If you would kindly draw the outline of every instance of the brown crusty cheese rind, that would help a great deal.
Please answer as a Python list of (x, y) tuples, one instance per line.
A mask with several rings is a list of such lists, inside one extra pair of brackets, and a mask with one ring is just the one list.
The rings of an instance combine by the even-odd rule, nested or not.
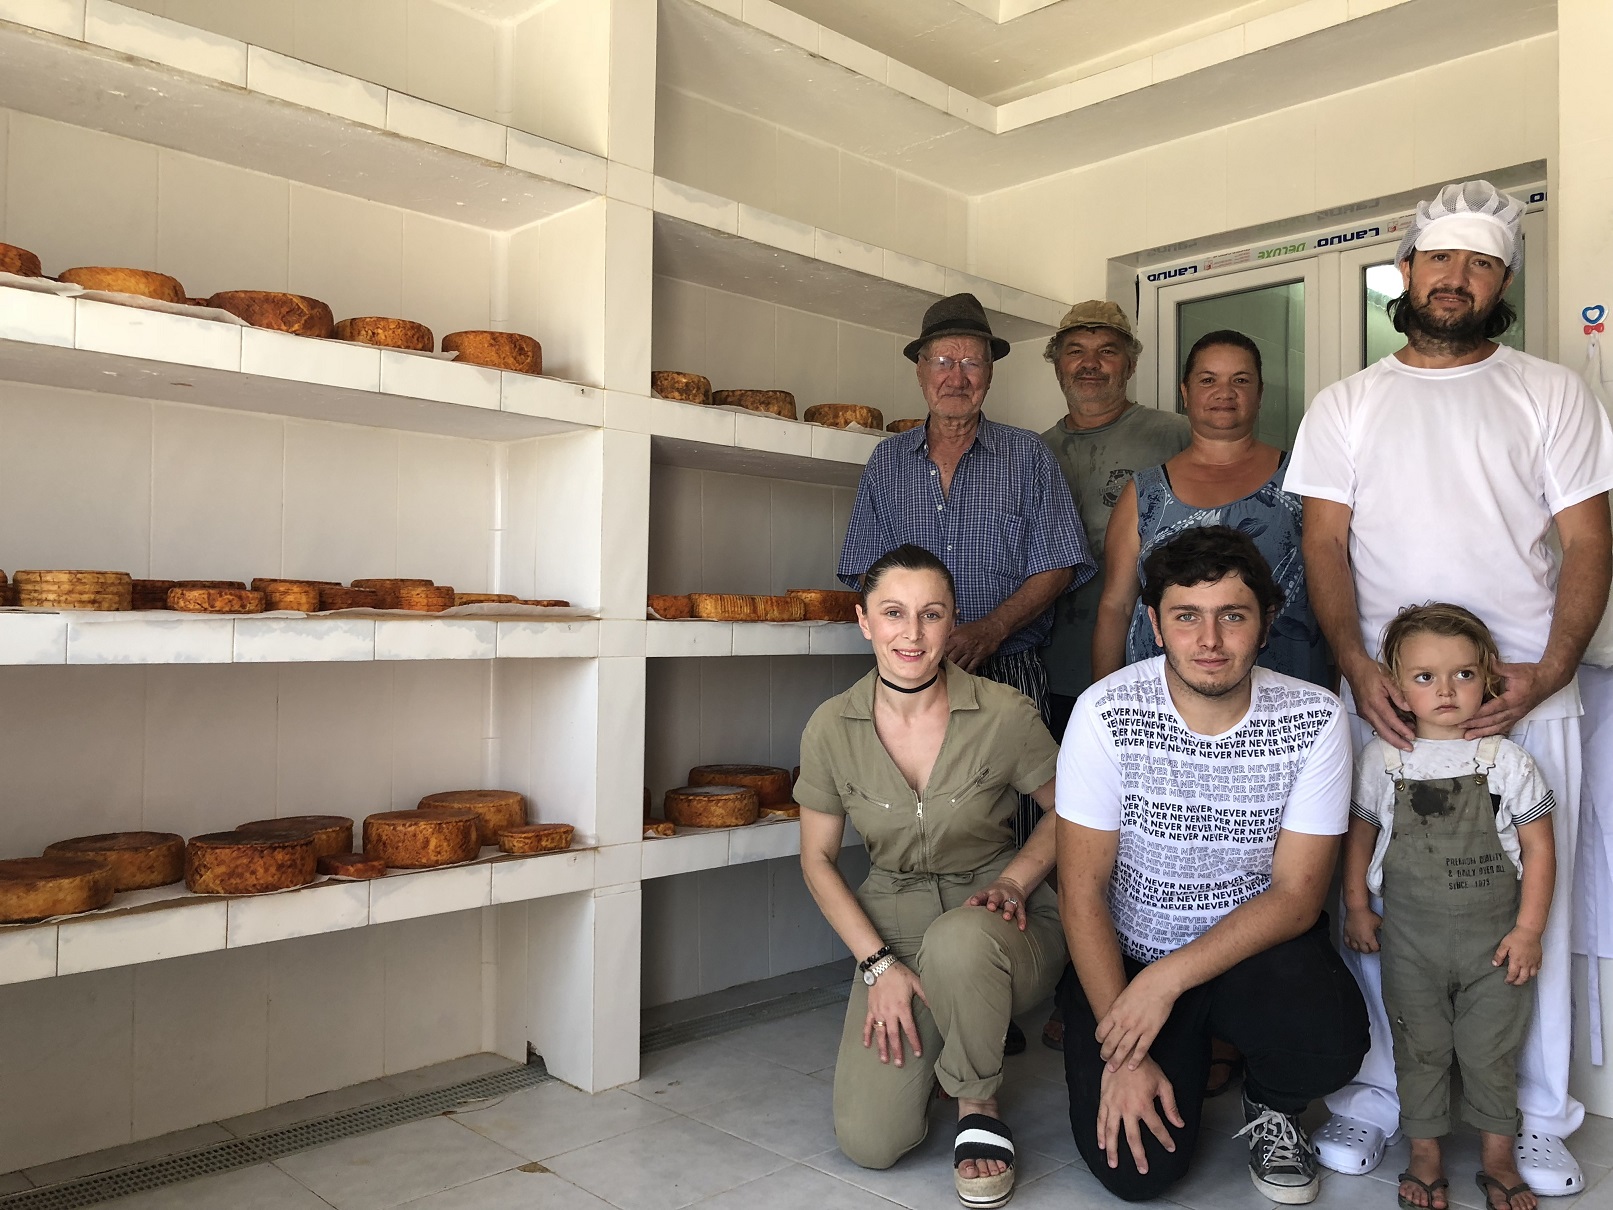
[(281, 292), (244, 290), (219, 292), (209, 297), (208, 305), (228, 312), (254, 326), (315, 338), (329, 338), (334, 335), (335, 323), (331, 309), (322, 301), (306, 296)]
[(435, 793), (425, 796), (419, 801), (417, 809), (449, 809), (468, 810), (476, 814), (478, 841), (481, 847), (496, 845), (501, 829), (518, 827), (527, 824), (525, 797), (518, 792), (498, 790), (462, 790)]
[(666, 818), (678, 826), (715, 828), (744, 826), (755, 822), (759, 816), (758, 796), (754, 788), (731, 785), (703, 786), (690, 786), (668, 791), (664, 799), (663, 810)]
[(191, 838), (186, 847), (185, 880), (187, 888), (198, 894), (251, 895), (293, 888), (311, 883), (316, 875), (317, 855), (312, 835), (307, 834), (220, 832)]
[(756, 791), (759, 804), (764, 807), (788, 803), (791, 799), (791, 784), (789, 771), (783, 768), (756, 764), (714, 764), (693, 767), (688, 774), (689, 786), (733, 786), (748, 787)]
[(441, 347), (443, 352), (455, 352), (459, 361), (492, 368), (537, 375), (542, 373), (542, 353), (540, 343), (532, 337), (519, 333), (483, 330), (468, 330), (448, 334), (442, 338)]
[(334, 335), (336, 339), (375, 346), (426, 352), (432, 351), (436, 348), (433, 332), (423, 324), (403, 319), (382, 317), (354, 317), (335, 322)]
[(168, 608), (177, 611), (216, 614), (249, 614), (266, 612), (267, 603), (265, 593), (243, 588), (216, 588), (180, 585), (168, 590)]
[(778, 390), (731, 389), (712, 392), (712, 403), (717, 406), (729, 406), (773, 415), (792, 420), (796, 419), (795, 399), (791, 392)]
[(710, 405), (713, 400), (710, 380), (703, 375), (673, 371), (651, 371), (651, 392), (665, 399), (700, 405)]
[(178, 280), (168, 275), (145, 270), (116, 267), (86, 266), (68, 269), (57, 275), (57, 280), (77, 285), (86, 290), (127, 294), (146, 297), (174, 304), (183, 304), (188, 301), (185, 289)]
[(441, 612), (455, 605), (455, 594), (452, 586), (427, 586), (401, 585), (398, 590), (398, 608), (414, 612)]
[(802, 417), (806, 422), (843, 429), (854, 425), (877, 430), (884, 428), (884, 419), (879, 409), (862, 405), (838, 403), (813, 405), (807, 408)]
[(538, 823), (500, 829), (495, 840), (503, 852), (513, 854), (527, 854), (565, 850), (570, 846), (574, 832), (573, 825), (556, 823)]
[(110, 903), (114, 893), (113, 875), (104, 861), (88, 857), (47, 856), (43, 857), (0, 860), (0, 923), (16, 923), (94, 910)]
[(648, 596), (648, 607), (656, 613), (660, 618), (668, 620), (687, 619), (692, 616), (692, 603), (689, 595), (673, 595), (652, 594)]
[(253, 834), (269, 834), (278, 832), (309, 835), (314, 840), (316, 856), (320, 858), (353, 851), (354, 821), (348, 817), (336, 815), (303, 815), (280, 818), (257, 820), (239, 825), (237, 831)]
[(374, 814), (365, 819), (363, 829), (363, 851), (384, 861), (388, 868), (426, 868), (454, 864), (477, 858), (480, 848), (476, 813), (461, 809), (419, 808)]
[(795, 622), (804, 620), (805, 615), (804, 602), (799, 598), (787, 595), (779, 596), (759, 596), (755, 598), (753, 608), (757, 620), (769, 622)]
[(176, 883), (184, 877), (185, 839), (177, 834), (147, 831), (135, 831), (82, 836), (52, 843), (44, 851), (45, 857), (82, 857), (101, 861), (108, 869), (116, 892), (153, 888)]
[(386, 871), (385, 861), (367, 854), (347, 852), (319, 857), (316, 868), (319, 874), (339, 878), (365, 880), (383, 877)]
[(789, 589), (787, 594), (802, 600), (805, 620), (820, 621), (856, 622), (856, 607), (861, 601), (860, 593), (848, 590)]
[(756, 598), (747, 595), (725, 594), (693, 593), (689, 595), (692, 617), (706, 620), (729, 621), (757, 621)]
[(0, 272), (27, 277), (42, 277), (42, 265), (37, 255), (25, 249), (0, 242)]
[(886, 425), (886, 431), (890, 433), (901, 433), (925, 425), (927, 419), (921, 418), (908, 418), (895, 420)]

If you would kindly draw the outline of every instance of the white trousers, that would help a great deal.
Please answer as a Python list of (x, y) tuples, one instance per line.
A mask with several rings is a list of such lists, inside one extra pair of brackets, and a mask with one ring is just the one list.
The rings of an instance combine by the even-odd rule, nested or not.
[[(1572, 1002), (1570, 950), (1571, 901), (1580, 802), (1582, 754), (1579, 717), (1530, 722), (1515, 728), (1509, 737), (1530, 753), (1555, 797), (1554, 824), (1557, 869), (1553, 902), (1543, 938), (1543, 965), (1535, 981), (1535, 1011), (1519, 1058), (1518, 1093), (1524, 1130), (1566, 1137), (1579, 1128), (1585, 1107), (1569, 1095)], [(1383, 1001), (1378, 954), (1362, 955), (1341, 946), (1341, 954), (1359, 983), (1368, 1008), (1372, 1044), (1355, 1081), (1325, 1099), (1332, 1113), (1366, 1121), (1390, 1135), (1400, 1126), (1391, 1036)], [(1357, 754), (1373, 734), (1369, 727), (1352, 714), (1352, 736)]]

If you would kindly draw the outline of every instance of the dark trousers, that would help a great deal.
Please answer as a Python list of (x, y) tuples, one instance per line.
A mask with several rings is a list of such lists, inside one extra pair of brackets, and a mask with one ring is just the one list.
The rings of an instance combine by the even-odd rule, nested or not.
[[(1325, 914), (1309, 932), (1253, 956), (1179, 998), (1149, 1052), (1171, 1083), (1185, 1126), (1166, 1125), (1176, 1144), (1175, 1153), (1166, 1152), (1148, 1130), (1142, 1130), (1149, 1171), (1139, 1175), (1122, 1131), (1117, 1167), (1111, 1168), (1097, 1137), (1096, 1125), (1104, 1065), (1094, 1036), (1097, 1023), (1072, 966), (1067, 969), (1056, 993), (1066, 1021), (1064, 1052), (1073, 1137), (1090, 1170), (1109, 1191), (1127, 1202), (1155, 1198), (1186, 1174), (1197, 1140), (1210, 1059), (1211, 1033), (1238, 1048), (1246, 1058), (1245, 1092), (1251, 1101), (1288, 1113), (1299, 1113), (1313, 1100), (1335, 1091), (1353, 1079), (1370, 1044), (1365, 1006), (1358, 986), (1330, 943)], [(1143, 966), (1126, 958), (1127, 978), (1134, 978)]]
[[(1013, 687), (1030, 699), (1045, 723), (1049, 722), (1047, 679), (1046, 669), (1039, 649), (1034, 647), (1009, 654), (995, 654), (984, 661), (975, 670), (975, 675)], [(1023, 847), (1040, 819), (1042, 810), (1030, 795), (1021, 795), (1014, 822), (1016, 847)]]
[(1049, 728), (1054, 740), (1062, 743), (1064, 733), (1077, 701), (1076, 697), (1053, 693), (1049, 693)]

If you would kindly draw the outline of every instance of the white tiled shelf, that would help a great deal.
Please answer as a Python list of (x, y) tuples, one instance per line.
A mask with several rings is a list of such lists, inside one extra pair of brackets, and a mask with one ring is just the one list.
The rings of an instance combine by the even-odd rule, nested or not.
[[(780, 819), (737, 828), (711, 829), (681, 829), (674, 837), (646, 838), (643, 843), (641, 874), (645, 880), (796, 855), (800, 853), (800, 825), (798, 820)], [(861, 846), (862, 840), (848, 821), (842, 843), (843, 848)]]
[(602, 158), (321, 67), (103, 0), (47, 5), (0, 2), (0, 105), (487, 229), (509, 230), (541, 220), (605, 192), (608, 163)]
[(516, 439), (599, 425), (603, 418), (602, 392), (592, 387), (335, 340), (315, 340), (272, 331), (95, 301), (0, 287), (0, 379), (82, 390), (304, 418), (479, 439)]
[(396, 871), (373, 881), (323, 881), (290, 891), (258, 896), (232, 897), (192, 895), (179, 885), (125, 895), (131, 906), (51, 923), (0, 926), (0, 984), (22, 982), (162, 960), (588, 890), (593, 887), (595, 849), (573, 848), (562, 852), (527, 856), (493, 855), (465, 865), (430, 870)]
[(919, 331), (924, 311), (940, 297), (965, 291), (975, 294), (987, 310), (994, 333), (1010, 341), (1046, 338), (1052, 333), (1069, 305), (818, 228), (658, 176), (654, 184), (654, 258), (658, 274), (883, 330), (907, 333)]
[(872, 648), (855, 623), (809, 623), (725, 622), (687, 619), (671, 621), (652, 620), (647, 623), (645, 654), (651, 657), (779, 656), (794, 655), (868, 655)]
[(485, 660), (497, 658), (591, 658), (600, 655), (600, 623), (591, 619), (512, 621), (470, 618), (344, 618), (332, 617), (280, 618), (240, 616), (212, 617), (155, 612), (103, 614), (0, 611), (0, 665), (83, 665), (301, 663), (407, 660)]

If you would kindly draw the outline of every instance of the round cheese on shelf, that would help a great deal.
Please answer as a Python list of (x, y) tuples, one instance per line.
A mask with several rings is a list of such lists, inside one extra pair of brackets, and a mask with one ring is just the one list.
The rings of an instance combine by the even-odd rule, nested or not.
[(671, 371), (651, 371), (651, 389), (654, 394), (664, 399), (679, 401), (700, 405), (712, 404), (712, 389), (709, 379), (699, 374)]
[(423, 586), (401, 585), (398, 590), (398, 608), (415, 612), (441, 612), (454, 606), (455, 602), (455, 594), (452, 586)]
[(773, 415), (792, 420), (796, 419), (795, 399), (791, 392), (778, 390), (731, 389), (712, 392), (712, 403), (717, 406), (729, 406)]
[(884, 428), (883, 415), (878, 409), (861, 405), (837, 403), (815, 405), (807, 408), (802, 416), (806, 422), (843, 429), (854, 425), (877, 430)]
[(402, 592), (404, 588), (432, 588), (436, 586), (428, 579), (386, 578), (370, 578), (368, 579), (356, 579), (351, 582), (352, 588), (369, 590), (378, 593), (379, 608), (390, 609), (402, 609)]
[(191, 838), (186, 847), (185, 882), (190, 891), (201, 894), (252, 895), (299, 887), (315, 880), (317, 855), (312, 834), (275, 832), (262, 835), (236, 831), (209, 834)]
[(168, 275), (144, 270), (115, 267), (86, 266), (68, 269), (57, 275), (57, 280), (77, 285), (88, 291), (120, 293), (146, 297), (174, 304), (184, 304), (187, 300), (187, 294), (180, 281)]
[(448, 334), (442, 338), (442, 351), (457, 353), (459, 361), (492, 368), (536, 375), (542, 373), (542, 358), (541, 345), (536, 339), (519, 333), (482, 330), (468, 330)]
[(329, 338), (334, 334), (334, 318), (328, 304), (310, 297), (282, 292), (243, 290), (216, 293), (207, 300), (209, 306), (229, 312), (251, 325), (308, 337)]
[(770, 622), (795, 622), (804, 620), (805, 615), (804, 604), (799, 598), (787, 595), (780, 596), (755, 596), (753, 607), (756, 620)]
[(570, 846), (574, 832), (573, 825), (556, 823), (538, 823), (500, 829), (497, 835), (497, 845), (503, 852), (511, 854), (529, 854), (564, 850)]
[(729, 621), (757, 621), (756, 598), (748, 595), (726, 594), (692, 593), (689, 597), (692, 617), (706, 620)]
[(454, 595), (454, 605), (459, 606), (474, 604), (510, 604), (518, 602), (518, 598), (513, 594), (485, 593), (456, 593)]
[(861, 594), (849, 590), (789, 589), (787, 594), (802, 601), (805, 620), (847, 622), (856, 622), (856, 606), (861, 603)]
[(523, 795), (513, 791), (491, 790), (462, 790), (430, 794), (421, 799), (417, 809), (446, 809), (467, 810), (476, 814), (478, 842), (484, 847), (496, 844), (500, 829), (518, 827), (526, 824), (526, 801)]
[(664, 813), (667, 820), (679, 826), (711, 828), (739, 827), (756, 822), (759, 816), (758, 796), (753, 788), (734, 785), (701, 785), (669, 790), (664, 799)]
[(692, 604), (689, 595), (671, 595), (649, 594), (648, 599), (648, 607), (656, 613), (660, 618), (668, 620), (687, 619), (692, 616)]
[(53, 843), (44, 850), (45, 857), (80, 857), (102, 861), (111, 875), (114, 890), (119, 892), (163, 886), (180, 881), (184, 876), (185, 839), (177, 834), (146, 831), (136, 831), (83, 836)]
[(646, 838), (655, 837), (661, 838), (674, 836), (676, 832), (676, 825), (669, 820), (647, 817), (643, 822), (643, 834)]
[(924, 426), (926, 422), (925, 418), (909, 418), (895, 420), (886, 425), (887, 432), (894, 433), (900, 433)]
[(361, 853), (345, 852), (325, 856), (318, 859), (316, 867), (319, 874), (339, 878), (361, 880), (375, 879), (384, 876), (387, 865), (380, 858)]
[(475, 859), (479, 855), (478, 816), (466, 809), (418, 808), (374, 814), (366, 818), (363, 829), (363, 852), (384, 861), (388, 868), (425, 868), (455, 864)]
[(370, 589), (337, 587), (321, 587), (319, 593), (319, 607), (321, 611), (357, 608), (382, 608), (382, 595)]
[(42, 265), (37, 255), (25, 249), (0, 242), (0, 272), (27, 277), (38, 277), (42, 275)]
[(0, 860), (0, 923), (18, 923), (83, 912), (106, 906), (114, 896), (114, 878), (106, 863), (93, 857), (47, 856), (46, 857)]
[(348, 817), (336, 815), (304, 815), (252, 821), (239, 825), (236, 831), (260, 835), (280, 833), (310, 836), (314, 842), (317, 858), (352, 852), (355, 821)]
[(311, 582), (273, 579), (253, 579), (252, 588), (263, 593), (267, 611), (283, 610), (305, 612), (315, 612), (319, 610), (320, 586)]
[(770, 806), (791, 802), (791, 784), (789, 771), (783, 768), (756, 764), (715, 764), (694, 767), (689, 771), (688, 781), (691, 786), (739, 786), (756, 790), (760, 806)]
[(26, 607), (110, 611), (129, 610), (132, 603), (132, 578), (127, 573), (117, 572), (57, 570), (19, 570), (12, 576), (18, 592), (18, 603)]
[(339, 340), (376, 346), (428, 352), (435, 350), (435, 341), (432, 331), (424, 325), (404, 319), (377, 317), (357, 317), (338, 321), (334, 326), (334, 336)]
[(169, 580), (135, 579), (132, 582), (131, 608), (138, 611), (167, 610), (167, 593), (177, 582)]
[(262, 592), (244, 588), (218, 588), (177, 585), (168, 592), (168, 608), (177, 611), (214, 614), (251, 614), (264, 612), (267, 606), (266, 595)]

